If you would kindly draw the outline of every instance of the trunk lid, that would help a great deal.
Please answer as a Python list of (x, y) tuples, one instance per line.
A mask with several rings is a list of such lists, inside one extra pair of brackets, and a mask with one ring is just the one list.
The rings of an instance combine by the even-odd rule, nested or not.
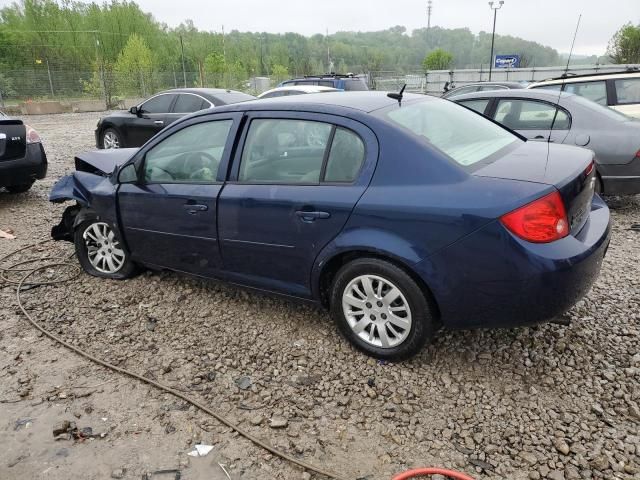
[(26, 148), (26, 129), (22, 121), (13, 119), (4, 118), (0, 118), (0, 161), (12, 160), (25, 157)]
[(588, 217), (594, 192), (596, 168), (588, 169), (594, 160), (594, 155), (592, 151), (581, 148), (570, 146), (549, 144), (541, 142), (526, 142), (497, 160), (476, 170), (473, 174), (477, 176), (509, 179), (546, 184), (554, 187), (559, 191), (564, 203), (572, 234), (578, 233), (584, 225)]

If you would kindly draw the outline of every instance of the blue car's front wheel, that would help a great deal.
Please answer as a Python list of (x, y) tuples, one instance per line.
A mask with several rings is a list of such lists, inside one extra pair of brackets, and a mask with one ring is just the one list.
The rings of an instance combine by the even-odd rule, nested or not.
[(429, 303), (420, 287), (404, 270), (389, 262), (374, 258), (363, 258), (351, 262), (343, 266), (337, 274), (333, 283), (331, 301), (331, 312), (340, 330), (356, 347), (372, 356), (392, 360), (400, 360), (416, 354), (433, 335), (433, 316)]
[(79, 224), (74, 233), (74, 241), (76, 249), (76, 254), (81, 265), (86, 272), (95, 276), (114, 279), (125, 279), (131, 277), (136, 271), (136, 266), (129, 257), (129, 253), (121, 242), (116, 232), (108, 223), (95, 218), (88, 218)]

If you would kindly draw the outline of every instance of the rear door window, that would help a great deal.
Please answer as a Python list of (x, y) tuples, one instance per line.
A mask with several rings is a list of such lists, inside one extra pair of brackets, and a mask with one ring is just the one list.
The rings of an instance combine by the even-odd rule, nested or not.
[(245, 143), (240, 164), (239, 181), (246, 183), (267, 183), (298, 184), (319, 183), (323, 163), (333, 126), (327, 123), (302, 120), (276, 119), (256, 119), (251, 122)]
[(640, 103), (640, 78), (631, 78), (625, 79), (614, 80), (617, 96), (617, 104), (631, 104)]
[[(553, 130), (565, 130), (570, 128), (570, 119), (567, 113), (563, 109), (559, 109), (551, 104), (544, 102), (516, 99), (501, 99), (498, 104), (494, 119), (498, 122), (514, 130), (550, 130), (553, 123)], [(554, 115), (557, 110), (557, 115), (554, 123)]]
[(173, 100), (176, 96), (175, 94), (162, 94), (148, 100), (141, 105), (142, 112), (145, 113), (155, 114), (160, 113), (169, 113), (171, 105)]
[(174, 105), (173, 109), (174, 113), (190, 113), (195, 112), (201, 110), (205, 108), (209, 108), (210, 104), (199, 96), (188, 94), (180, 94), (177, 99)]
[(573, 83), (566, 83), (564, 90), (565, 92), (572, 93), (584, 97), (601, 105), (606, 106), (607, 104), (607, 99), (606, 84), (604, 80), (602, 81), (579, 82)]

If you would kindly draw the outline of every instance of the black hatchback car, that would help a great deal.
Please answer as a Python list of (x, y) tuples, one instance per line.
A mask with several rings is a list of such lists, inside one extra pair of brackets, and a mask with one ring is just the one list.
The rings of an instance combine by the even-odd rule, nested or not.
[(46, 176), (47, 168), (47, 159), (39, 135), (35, 130), (18, 119), (14, 119), (6, 116), (0, 111), (0, 188), (4, 187), (11, 193), (21, 193), (30, 189), (35, 180), (42, 179)]
[(97, 148), (104, 149), (139, 147), (161, 130), (168, 125), (190, 113), (215, 107), (255, 99), (252, 95), (233, 90), (206, 88), (192, 88), (188, 89), (174, 89), (158, 93), (136, 106), (131, 107), (128, 111), (114, 113), (99, 120), (95, 133)]

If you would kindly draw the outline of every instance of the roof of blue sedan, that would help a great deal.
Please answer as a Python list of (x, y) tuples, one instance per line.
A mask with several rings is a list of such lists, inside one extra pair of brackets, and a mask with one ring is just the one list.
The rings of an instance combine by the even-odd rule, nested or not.
[[(388, 92), (372, 91), (360, 91), (356, 92), (339, 92), (317, 93), (284, 97), (271, 98), (245, 102), (225, 107), (226, 110), (261, 110), (278, 109), (282, 108), (294, 110), (298, 108), (303, 108), (311, 105), (344, 107), (359, 110), (363, 112), (369, 112), (397, 104), (397, 101), (387, 96)], [(434, 98), (424, 95), (406, 93), (403, 97), (403, 101), (407, 101), (423, 99), (432, 99)]]

